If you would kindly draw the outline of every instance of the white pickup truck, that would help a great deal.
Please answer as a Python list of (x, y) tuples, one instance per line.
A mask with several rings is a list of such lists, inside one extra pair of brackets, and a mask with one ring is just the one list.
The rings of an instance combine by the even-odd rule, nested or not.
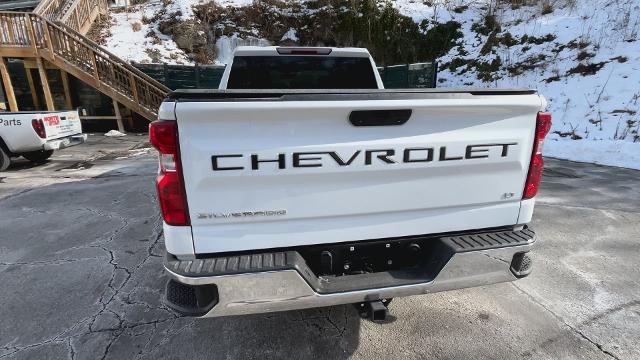
[(49, 158), (55, 150), (61, 149), (83, 143), (87, 137), (82, 132), (81, 122), (77, 111), (53, 111), (51, 112), (0, 112), (0, 171), (5, 170), (10, 164), (11, 157), (22, 156), (33, 162), (42, 162)]
[(220, 90), (175, 90), (160, 107), (158, 120), (150, 125), (150, 141), (160, 153), (157, 183), (167, 254), (164, 266), (169, 276), (165, 302), (181, 314), (195, 316), (224, 316), (356, 303), (373, 321), (386, 318), (388, 299), (515, 280), (529, 274), (532, 265), (528, 253), (536, 238), (529, 225), (543, 168), (542, 143), (552, 123), (544, 99), (533, 90), (447, 89), (384, 90), (374, 64), (366, 50), (319, 48), (239, 48), (225, 73)]

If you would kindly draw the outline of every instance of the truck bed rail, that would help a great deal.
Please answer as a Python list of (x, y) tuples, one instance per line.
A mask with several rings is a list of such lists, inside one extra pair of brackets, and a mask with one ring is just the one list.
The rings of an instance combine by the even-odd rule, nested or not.
[(206, 89), (178, 89), (169, 93), (168, 99), (183, 101), (226, 101), (230, 100), (239, 101), (245, 100), (249, 101), (272, 100), (290, 101), (314, 100), (319, 101), (350, 100), (402, 100), (419, 99), (444, 98), (456, 93), (456, 97), (465, 96), (520, 95), (529, 95), (538, 93), (533, 89), (497, 89), (475, 88), (447, 89), (438, 88), (434, 89), (392, 89), (338, 90), (321, 90), (311, 89), (305, 90), (299, 89), (295, 90), (279, 89), (257, 90), (228, 90)]

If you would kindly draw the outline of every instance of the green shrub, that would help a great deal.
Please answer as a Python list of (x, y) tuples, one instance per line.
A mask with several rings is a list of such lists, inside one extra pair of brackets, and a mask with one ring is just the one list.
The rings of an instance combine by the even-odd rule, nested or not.
[(585, 60), (591, 58), (595, 56), (595, 54), (593, 53), (591, 53), (585, 50), (584, 50), (580, 52), (579, 52), (576, 58), (579, 61)]
[(608, 62), (601, 62), (597, 63), (579, 64), (577, 66), (571, 69), (567, 72), (567, 75), (575, 74), (579, 74), (584, 76), (597, 74), (596, 73)]
[(444, 66), (444, 67), (449, 69), (452, 73), (453, 72), (460, 67), (466, 65), (469, 61), (462, 58), (456, 57), (457, 58), (453, 58), (451, 62), (446, 66)]
[(531, 36), (524, 34), (520, 39), (520, 43), (523, 44), (533, 44), (540, 45), (547, 42), (550, 42), (556, 39), (556, 36), (553, 34), (548, 34), (544, 36), (541, 37)]
[(472, 24), (471, 29), (475, 32), (479, 34), (487, 36), (493, 32), (501, 32), (501, 27), (495, 15), (486, 15), (484, 18), (482, 23), (476, 23)]

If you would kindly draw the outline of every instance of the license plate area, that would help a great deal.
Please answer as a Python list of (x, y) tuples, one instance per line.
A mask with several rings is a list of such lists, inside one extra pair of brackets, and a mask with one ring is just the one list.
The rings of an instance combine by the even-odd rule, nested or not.
[(296, 249), (302, 256), (312, 271), (318, 276), (342, 276), (384, 272), (421, 267), (429, 263), (440, 263), (442, 252), (437, 250), (439, 243), (438, 239), (430, 238), (405, 238), (403, 239), (390, 239), (374, 241), (343, 243), (312, 246)]

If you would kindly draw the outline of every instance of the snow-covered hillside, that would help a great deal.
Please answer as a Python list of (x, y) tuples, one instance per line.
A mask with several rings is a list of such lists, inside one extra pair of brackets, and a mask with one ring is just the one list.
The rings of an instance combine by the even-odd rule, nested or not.
[[(172, 37), (162, 33), (159, 25), (161, 21), (174, 16), (176, 21), (186, 21), (194, 19), (193, 6), (209, 2), (208, 0), (155, 0), (143, 1), (139, 4), (124, 7), (132, 1), (128, 0), (116, 0), (116, 4), (112, 8), (110, 12), (110, 26), (102, 29), (103, 45), (113, 53), (127, 60), (140, 63), (159, 63), (193, 65), (196, 61), (192, 60)], [(230, 46), (238, 43), (238, 39), (231, 39), (225, 36), (218, 46), (222, 45), (222, 51), (228, 59), (233, 49)], [(250, 5), (253, 0), (215, 0), (216, 3), (225, 6), (237, 7)], [(255, 45), (268, 45), (268, 43), (258, 41)], [(225, 61), (214, 61), (219, 65), (224, 65)]]
[(161, 33), (156, 22), (146, 20), (151, 19), (163, 9), (162, 3), (156, 1), (134, 7), (132, 11), (111, 10), (111, 26), (106, 30), (107, 34), (104, 46), (110, 51), (119, 56), (132, 62), (147, 63), (193, 64), (184, 51), (180, 49), (170, 36)]
[[(545, 145), (545, 154), (560, 158), (640, 169), (640, 10), (640, 3), (636, 0), (579, 0), (569, 3), (558, 1), (544, 11), (540, 6), (525, 6), (515, 9), (509, 7), (497, 9), (494, 16), (501, 30), (495, 32), (496, 46), (487, 48), (493, 30), (487, 36), (478, 32), (488, 11), (483, 7), (471, 6), (463, 11), (459, 8), (434, 14), (433, 8), (404, 0), (396, 2), (399, 9), (407, 15), (420, 18), (437, 17), (438, 21), (454, 20), (462, 23), (463, 42), (440, 59), (439, 86), (450, 87), (476, 86), (485, 87), (520, 87), (535, 88), (548, 99), (548, 107), (554, 118), (554, 125)], [(499, 58), (500, 64), (496, 69), (490, 65)], [(488, 67), (489, 74), (483, 73), (483, 67)]]
[[(459, 22), (462, 36), (446, 55), (439, 58), (439, 87), (526, 87), (538, 89), (548, 100), (548, 107), (554, 117), (554, 125), (545, 147), (545, 154), (560, 158), (640, 169), (640, 2), (632, 0), (396, 0), (391, 2), (400, 12), (428, 29), (448, 21)], [(125, 58), (139, 62), (194, 63), (194, 55), (184, 51), (184, 39), (173, 39), (161, 32), (160, 20), (176, 16), (175, 23), (194, 21), (192, 7), (208, 0), (153, 0), (133, 7), (128, 11), (112, 12), (112, 24), (105, 42), (108, 49)], [(243, 39), (228, 34), (217, 36), (216, 61), (225, 62), (236, 43), (269, 44), (266, 40), (257, 38)], [(236, 7), (251, 5), (252, 0), (220, 0), (217, 5)], [(288, 28), (279, 37), (290, 39), (297, 30)], [(286, 0), (287, 4), (310, 2)]]

